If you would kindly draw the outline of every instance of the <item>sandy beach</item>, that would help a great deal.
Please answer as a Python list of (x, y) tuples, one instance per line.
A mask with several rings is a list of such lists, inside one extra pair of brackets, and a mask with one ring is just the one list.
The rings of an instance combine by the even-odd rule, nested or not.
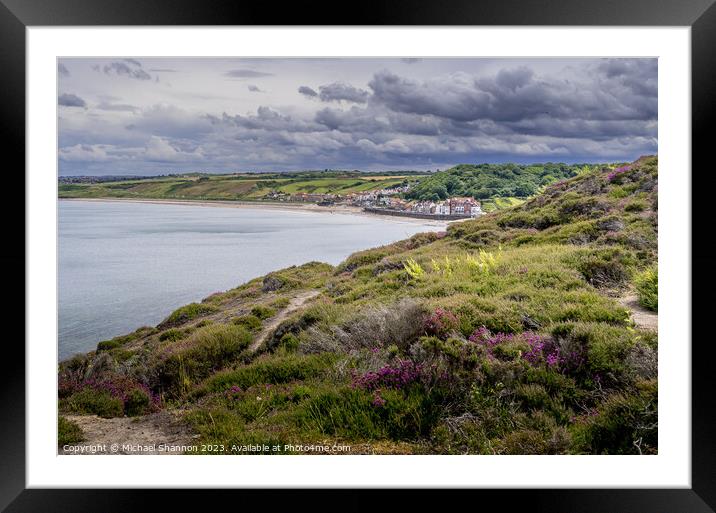
[(463, 220), (447, 221), (405, 217), (397, 217), (389, 215), (382, 215), (370, 212), (365, 212), (362, 207), (343, 205), (321, 206), (311, 203), (280, 203), (210, 200), (186, 200), (164, 199), (134, 198), (59, 198), (60, 201), (107, 202), (127, 202), (157, 204), (190, 205), (208, 207), (259, 209), (269, 209), (283, 211), (306, 212), (326, 213), (344, 215), (358, 215), (388, 219), (397, 223), (408, 223), (447, 227), (449, 224), (462, 221)]

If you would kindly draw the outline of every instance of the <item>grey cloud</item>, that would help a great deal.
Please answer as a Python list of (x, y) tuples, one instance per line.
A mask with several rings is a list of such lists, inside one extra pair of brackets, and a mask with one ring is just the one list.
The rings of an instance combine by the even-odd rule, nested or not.
[(384, 131), (389, 128), (388, 124), (380, 121), (376, 118), (375, 113), (370, 113), (365, 109), (361, 109), (355, 106), (346, 111), (335, 109), (325, 108), (317, 112), (315, 118), (316, 122), (330, 129), (351, 133), (372, 133), (380, 131)]
[(528, 84), (532, 78), (534, 74), (533, 70), (524, 66), (518, 68), (501, 70), (498, 73), (495, 78), (495, 83), (499, 86), (513, 91)]
[(424, 59), (418, 58), (403, 58), (400, 60), (404, 63), (409, 64), (415, 64), (422, 61)]
[(162, 68), (150, 68), (149, 71), (153, 72), (157, 72), (174, 73), (178, 71), (176, 69)]
[(152, 77), (145, 71), (141, 68), (141, 64), (131, 59), (128, 59), (124, 61), (114, 61), (102, 67), (105, 74), (110, 75), (114, 74), (118, 76), (127, 76), (125, 77), (141, 80), (150, 80)]
[(58, 98), (58, 105), (62, 106), (71, 107), (79, 107), (83, 108), (87, 106), (85, 100), (74, 94), (68, 93), (63, 93)]
[(138, 67), (142, 67), (141, 63), (138, 61), (134, 59), (130, 58), (125, 58), (124, 61), (134, 66)]
[(230, 70), (224, 73), (225, 76), (236, 78), (257, 78), (270, 76), (274, 75), (271, 73), (261, 72), (253, 70), (247, 69), (233, 69), (235, 70)]
[(109, 111), (128, 112), (136, 112), (140, 110), (139, 107), (127, 104), (112, 103), (102, 101), (95, 107), (99, 110)]
[(258, 86), (254, 85), (248, 85), (248, 90), (252, 92), (263, 92)]
[(281, 114), (277, 111), (265, 106), (259, 106), (255, 115), (249, 115), (245, 116), (237, 115), (233, 116), (223, 113), (222, 117), (206, 116), (213, 124), (226, 124), (253, 130), (284, 130), (294, 132), (305, 132), (326, 130), (319, 124), (294, 118), (290, 116)]
[(59, 75), (66, 77), (68, 77), (70, 76), (70, 72), (69, 71), (64, 64), (60, 63), (58, 65), (58, 71)]
[(337, 82), (319, 87), (319, 96), (320, 100), (325, 102), (336, 101), (344, 101), (356, 103), (364, 103), (368, 100), (369, 92), (341, 82)]
[(301, 86), (298, 88), (298, 92), (303, 95), (310, 97), (314, 97), (318, 96), (318, 93), (313, 89), (307, 86)]
[(387, 70), (376, 73), (369, 85), (373, 91), (372, 101), (381, 104), (393, 112), (435, 116), (459, 123), (487, 120), (510, 123), (541, 118), (550, 118), (556, 123), (568, 120), (605, 121), (625, 120), (646, 121), (655, 118), (657, 109), (656, 86), (656, 69), (647, 63), (609, 65), (605, 62), (594, 70), (580, 70), (584, 75), (567, 79), (556, 76), (537, 77), (532, 69), (525, 67), (503, 69), (494, 76), (475, 79), (463, 73), (445, 76), (422, 82), (402, 77)]
[[(366, 91), (331, 80), (344, 76), (337, 72), (322, 88), (298, 87), (300, 95), (335, 103), (302, 103), (293, 107), (278, 93), (249, 95), (259, 89), (249, 77), (237, 91), (260, 107), (247, 114), (237, 114), (195, 101), (192, 111), (165, 104), (135, 109), (132, 98), (114, 90), (118, 97), (96, 96), (98, 103), (88, 110), (66, 108), (60, 118), (61, 174), (94, 170), (98, 173), (123, 170), (134, 173), (203, 169), (223, 170), (248, 169), (275, 170), (332, 168), (368, 169), (443, 168), (458, 162), (511, 161), (515, 162), (625, 160), (657, 151), (657, 60), (635, 59), (589, 59), (560, 67), (510, 61), (486, 74), (486, 68), (469, 62), (449, 74), (440, 75), (446, 67), (438, 66), (430, 76), (421, 71), (432, 63), (425, 60), (418, 69), (392, 60), (381, 61), (373, 70), (390, 63), (397, 68), (374, 73)], [(198, 93), (211, 90), (209, 82), (203, 90), (181, 92), (203, 100), (215, 97)], [(142, 69), (127, 62), (117, 60), (131, 69)], [(185, 96), (173, 96), (166, 101), (181, 101)], [(169, 168), (157, 163), (170, 162), (176, 167)], [(217, 75), (231, 65), (217, 68)], [(182, 77), (190, 70), (182, 68)]]

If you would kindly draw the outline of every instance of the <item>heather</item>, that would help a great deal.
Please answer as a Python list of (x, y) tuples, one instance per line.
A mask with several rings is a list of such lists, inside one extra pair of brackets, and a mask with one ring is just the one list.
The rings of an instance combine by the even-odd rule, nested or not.
[[(335, 267), (315, 262), (280, 270), (176, 311), (156, 328), (60, 364), (60, 410), (109, 416), (151, 412), (156, 408), (180, 409), (200, 444), (338, 443), (351, 445), (355, 453), (416, 454), (652, 454), (658, 452), (657, 398), (658, 334), (638, 327), (619, 298), (636, 295), (643, 307), (657, 310), (657, 157), (644, 157), (632, 163), (584, 168), (537, 182), (540, 192), (517, 206), (450, 226), (446, 233), (417, 235), (404, 241), (355, 253)], [(311, 299), (295, 311), (288, 308), (298, 295), (312, 292)]]

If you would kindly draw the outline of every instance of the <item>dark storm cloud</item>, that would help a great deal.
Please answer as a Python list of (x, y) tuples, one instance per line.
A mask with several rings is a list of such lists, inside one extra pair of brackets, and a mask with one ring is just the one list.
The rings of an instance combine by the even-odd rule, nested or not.
[(87, 106), (85, 100), (74, 94), (66, 93), (62, 94), (58, 97), (58, 105), (62, 106), (71, 107), (79, 107), (83, 108)]
[(369, 93), (366, 91), (341, 82), (337, 82), (319, 87), (319, 96), (320, 100), (325, 102), (338, 101), (344, 101), (356, 103), (364, 103), (368, 100)]
[(110, 75), (124, 76), (130, 78), (141, 80), (150, 80), (152, 77), (145, 71), (141, 68), (141, 64), (137, 61), (132, 59), (126, 59), (122, 61), (114, 61), (104, 65), (102, 69), (105, 74)]
[(60, 63), (58, 65), (58, 74), (61, 76), (65, 77), (69, 77), (70, 76), (70, 72), (69, 71), (64, 64)]
[(307, 86), (301, 86), (298, 88), (298, 92), (303, 95), (306, 96), (310, 97), (314, 97), (318, 96), (318, 93), (313, 89)]
[[(221, 82), (240, 102), (212, 104), (217, 98), (205, 94), (216, 82), (206, 84), (206, 89), (197, 90), (192, 79), (191, 102), (171, 105), (176, 96), (167, 95), (166, 100), (155, 104), (142, 103), (141, 97), (123, 93), (127, 81), (113, 80), (115, 96), (93, 95), (75, 87), (81, 67), (62, 86), (79, 94), (84, 109), (65, 109), (60, 119), (60, 149), (64, 175), (73, 170), (154, 170), (155, 162), (173, 162), (177, 170), (208, 169), (222, 170), (249, 169), (274, 170), (332, 168), (366, 169), (435, 168), (462, 162), (545, 162), (624, 161), (657, 151), (657, 61), (653, 59), (592, 59), (546, 64), (528, 60), (483, 63), (470, 60), (448, 67), (425, 58), (419, 66), (409, 66), (392, 59), (379, 61), (361, 75), (349, 67), (324, 76), (315, 89), (301, 84), (310, 81), (304, 71), (293, 77), (288, 65), (280, 77), (289, 87), (273, 86), (277, 78), (258, 81), (267, 74), (249, 69), (225, 70), (232, 65), (217, 67), (214, 77), (221, 73), (246, 82), (237, 89), (229, 79)], [(142, 70), (141, 63), (116, 60), (131, 71)], [(297, 101), (296, 89), (304, 97), (321, 101)], [(178, 80), (192, 69), (182, 64)], [(350, 75), (353, 85), (337, 80)], [(125, 75), (118, 67), (107, 74)], [(78, 102), (59, 98), (60, 105)], [(391, 64), (395, 69), (380, 69)]]
[(224, 75), (229, 77), (236, 78), (256, 78), (272, 76), (272, 73), (261, 72), (253, 70), (247, 69), (233, 69), (235, 70), (230, 70), (224, 73)]
[(533, 69), (525, 66), (503, 69), (493, 76), (476, 79), (465, 74), (439, 77), (423, 82), (403, 77), (386, 70), (376, 73), (369, 85), (373, 92), (372, 101), (394, 112), (435, 116), (458, 123), (487, 120), (499, 123), (518, 123), (527, 120), (550, 119), (555, 123), (577, 121), (646, 121), (655, 119), (657, 108), (655, 63), (643, 62), (605, 62), (590, 70), (585, 70), (585, 78), (581, 80), (565, 79), (558, 76), (537, 76)]

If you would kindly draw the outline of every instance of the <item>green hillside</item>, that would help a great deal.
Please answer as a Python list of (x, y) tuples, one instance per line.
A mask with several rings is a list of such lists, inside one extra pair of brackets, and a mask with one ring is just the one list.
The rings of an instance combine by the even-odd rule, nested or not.
[(326, 173), (311, 172), (291, 174), (287, 176), (279, 174), (269, 175), (187, 175), (149, 179), (94, 183), (60, 183), (58, 193), (60, 198), (124, 198), (202, 200), (265, 200), (272, 193), (294, 194), (299, 193), (326, 194), (346, 194), (386, 188), (422, 179), (422, 175), (373, 175), (366, 173)]
[(590, 170), (547, 186), (541, 194), (517, 206), (453, 225), (443, 234), (419, 234), (407, 240), (353, 254), (337, 267), (315, 262), (274, 272), (175, 311), (161, 323), (100, 344), (98, 350), (59, 364), (59, 402), (61, 414), (141, 415), (163, 410), (177, 412), (201, 443), (237, 446), (248, 444), (343, 444), (353, 453), (408, 454), (649, 454), (657, 453), (657, 333), (635, 323), (620, 299), (633, 293), (650, 309), (656, 310), (657, 214), (657, 157), (645, 157), (628, 166)]
[(463, 164), (435, 174), (423, 180), (407, 194), (409, 198), (435, 201), (455, 196), (471, 196), (477, 199), (500, 198), (525, 198), (536, 194), (545, 186), (559, 180), (570, 178), (593, 169), (595, 165), (581, 164), (571, 165), (550, 163), (529, 165), (509, 164), (483, 164), (475, 165)]

